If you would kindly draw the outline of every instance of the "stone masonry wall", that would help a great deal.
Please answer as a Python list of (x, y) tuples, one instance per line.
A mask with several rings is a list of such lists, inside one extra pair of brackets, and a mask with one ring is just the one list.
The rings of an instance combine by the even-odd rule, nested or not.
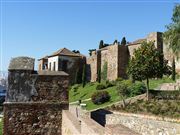
[(123, 45), (121, 45), (120, 47), (119, 45), (118, 52), (118, 77), (125, 78), (127, 78), (127, 73), (126, 72), (129, 60), (130, 55), (129, 57), (129, 51), (127, 46)]
[(164, 121), (163, 119), (159, 120), (159, 119), (155, 117), (139, 115), (123, 113), (117, 113), (113, 114), (110, 114), (106, 116), (106, 123), (107, 125), (116, 124), (121, 124), (143, 135), (179, 135), (180, 133), (180, 123), (169, 121), (171, 120)]
[(7, 93), (6, 101), (4, 104), (4, 129), (3, 135), (62, 135), (61, 127), (62, 128), (62, 109), (68, 109), (68, 87), (69, 79), (67, 74), (63, 72), (43, 71), (38, 73), (34, 71), (34, 59), (26, 57), (19, 57), (11, 60), (9, 68), (9, 72), (8, 76), (9, 86)]
[(108, 71), (107, 76), (108, 80), (114, 80), (118, 78), (118, 44), (114, 44), (116, 45), (112, 45), (108, 47), (108, 54), (109, 52), (108, 59)]
[(96, 52), (94, 52), (91, 57), (87, 58), (87, 69), (88, 70), (87, 73), (88, 71), (87, 76), (88, 81), (95, 82), (97, 79), (97, 69), (98, 71), (97, 66), (97, 57)]

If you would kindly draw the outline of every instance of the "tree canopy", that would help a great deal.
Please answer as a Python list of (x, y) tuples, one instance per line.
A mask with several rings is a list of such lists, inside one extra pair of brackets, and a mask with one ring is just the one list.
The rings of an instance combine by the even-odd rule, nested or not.
[(165, 42), (172, 51), (173, 53), (176, 57), (177, 58), (179, 57), (180, 53), (180, 4), (176, 4), (173, 10), (173, 14), (171, 20), (172, 20), (172, 24), (171, 22), (170, 24), (166, 26), (167, 30), (168, 31), (164, 32), (164, 37), (165, 41), (164, 39)]
[(163, 53), (159, 51), (155, 47), (153, 42), (148, 42), (150, 43), (144, 42), (143, 42), (140, 48), (139, 48), (134, 52), (132, 57), (129, 63), (128, 69), (128, 73), (133, 79), (134, 80), (138, 80), (142, 81), (143, 80), (147, 80), (147, 96), (148, 98), (149, 84), (149, 80), (150, 78), (154, 78), (158, 77), (163, 74), (170, 74), (170, 68), (167, 64), (167, 62), (163, 57)]
[(121, 45), (126, 45), (126, 39), (127, 38), (123, 37), (121, 43)]
[(100, 40), (99, 46), (99, 50), (100, 49), (104, 47), (104, 43), (103, 40)]

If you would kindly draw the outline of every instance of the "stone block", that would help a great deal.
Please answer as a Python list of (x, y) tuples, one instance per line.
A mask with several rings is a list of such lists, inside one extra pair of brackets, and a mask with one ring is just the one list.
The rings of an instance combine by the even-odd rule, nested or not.
[(34, 63), (35, 59), (34, 58), (26, 57), (15, 57), (17, 58), (12, 58), (10, 62), (9, 67), (8, 69), (11, 70), (34, 70)]

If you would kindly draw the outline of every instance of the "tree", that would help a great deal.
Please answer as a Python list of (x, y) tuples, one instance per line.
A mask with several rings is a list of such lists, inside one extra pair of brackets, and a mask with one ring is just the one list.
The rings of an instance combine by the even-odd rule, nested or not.
[(99, 50), (100, 49), (104, 47), (104, 43), (103, 40), (100, 40), (99, 46)]
[(127, 38), (123, 37), (121, 43), (121, 45), (126, 45), (126, 39)]
[(172, 80), (174, 80), (175, 82), (176, 76), (176, 72), (175, 68), (176, 70), (175, 65), (175, 59), (173, 57), (172, 66)]
[(76, 53), (80, 53), (80, 51), (78, 50), (73, 50), (72, 52)]
[(173, 61), (174, 63), (172, 63), (175, 68), (174, 64), (175, 65), (174, 59), (175, 59), (176, 57), (177, 61), (180, 56), (180, 4), (176, 4), (173, 10), (173, 14), (171, 20), (172, 18), (172, 23), (170, 23), (170, 24), (166, 26), (167, 30), (168, 31), (164, 32), (164, 35), (163, 33), (165, 43), (168, 45), (168, 49), (172, 50), (173, 56), (174, 54), (173, 59)]
[(83, 68), (82, 80), (83, 88), (85, 86), (86, 82), (86, 63), (85, 65), (84, 63)]
[(91, 56), (93, 51), (96, 51), (96, 49), (90, 49), (88, 50), (89, 52), (90, 57)]
[(117, 85), (116, 90), (117, 90), (119, 95), (122, 99), (123, 103), (123, 107), (124, 109), (127, 105), (125, 101), (125, 100), (128, 96), (129, 94), (130, 96), (130, 92), (129, 85), (131, 85), (131, 82), (128, 80), (123, 80), (125, 81), (118, 82)]
[(82, 73), (79, 68), (75, 71), (75, 75), (74, 84), (78, 84), (82, 83)]
[(101, 83), (101, 69), (98, 69), (98, 79), (97, 77), (98, 83)]
[(119, 43), (118, 42), (118, 40), (115, 40), (113, 44)]
[[(163, 53), (159, 51), (155, 47), (153, 42), (148, 42), (150, 43), (144, 42), (143, 42), (141, 46), (141, 47), (136, 50), (135, 51), (129, 63), (128, 70), (128, 74), (130, 74), (134, 80), (138, 80), (143, 81), (141, 80), (146, 80), (146, 84), (147, 92), (146, 90), (147, 98), (148, 100), (149, 98), (149, 79), (151, 78), (155, 78), (160, 76), (158, 75), (166, 74), (170, 74), (169, 67), (166, 60), (164, 60)], [(163, 63), (162, 61), (163, 59)]]

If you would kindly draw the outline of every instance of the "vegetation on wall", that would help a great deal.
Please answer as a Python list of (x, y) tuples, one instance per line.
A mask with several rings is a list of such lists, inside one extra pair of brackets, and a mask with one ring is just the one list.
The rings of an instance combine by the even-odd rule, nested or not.
[(102, 80), (107, 80), (107, 74), (108, 66), (107, 68), (108, 64), (106, 61), (103, 66), (102, 73), (101, 71), (101, 76)]
[[(146, 80), (147, 94), (147, 100), (149, 97), (149, 79), (151, 78), (155, 78), (160, 76), (158, 75), (165, 74), (170, 74), (170, 68), (167, 64), (167, 61), (163, 59), (163, 55), (162, 52), (158, 51), (155, 47), (153, 42), (148, 42), (150, 43), (144, 42), (143, 42), (141, 46), (141, 47), (134, 51), (134, 55), (130, 60), (128, 70), (128, 74), (130, 74), (132, 76), (133, 80), (138, 80), (143, 81), (141, 80)], [(163, 60), (163, 64), (161, 61)]]
[(98, 83), (101, 83), (101, 69), (98, 69), (98, 78), (97, 79)]
[(85, 86), (86, 82), (86, 63), (85, 65), (84, 63), (83, 68), (82, 81), (83, 88)]

